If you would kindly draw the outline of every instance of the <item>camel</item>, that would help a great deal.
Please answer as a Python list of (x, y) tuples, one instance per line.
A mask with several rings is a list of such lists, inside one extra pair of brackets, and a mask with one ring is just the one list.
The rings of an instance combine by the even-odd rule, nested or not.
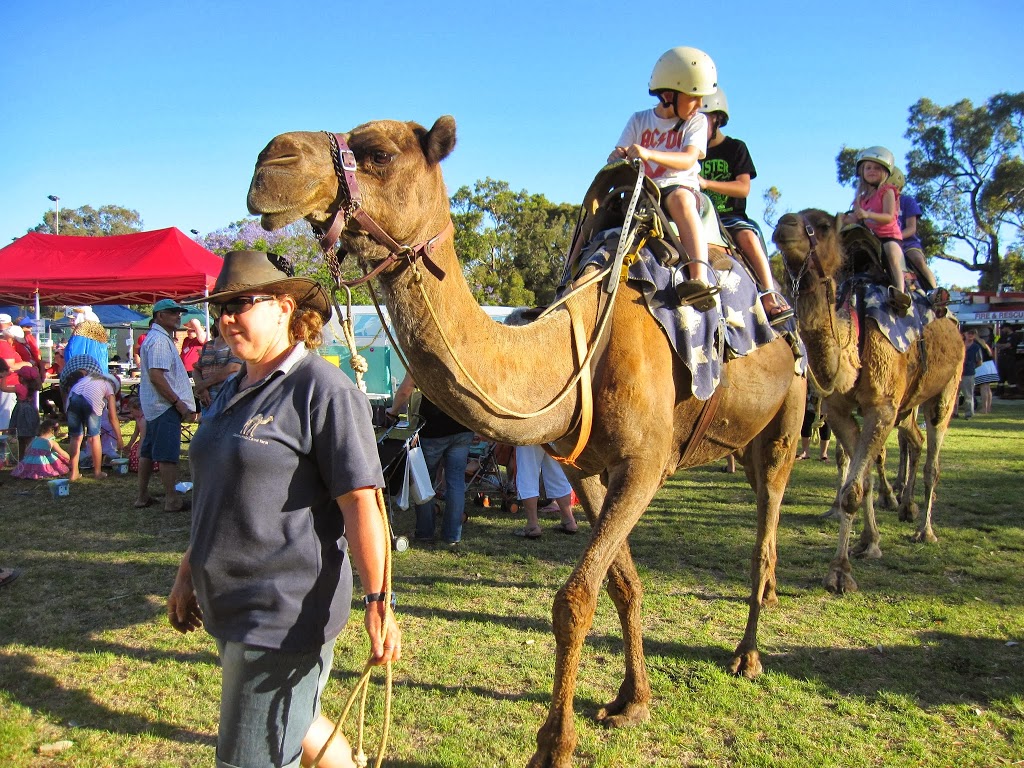
[[(839, 220), (821, 210), (811, 209), (781, 216), (773, 236), (794, 284), (800, 333), (806, 345), (811, 372), (825, 394), (823, 402), (828, 421), (849, 458), (849, 467), (839, 493), (841, 508), (838, 548), (824, 579), (826, 589), (838, 593), (857, 591), (849, 558), (849, 540), (857, 508), (863, 503), (865, 514), (864, 529), (853, 554), (867, 558), (881, 558), (880, 537), (875, 519), (869, 465), (880, 455), (889, 434), (897, 423), (905, 424), (900, 436), (908, 441), (908, 461), (901, 498), (901, 516), (908, 517), (912, 514), (917, 459), (921, 437), (916, 425), (907, 423), (915, 406), (924, 414), (927, 426), (927, 451), (924, 471), (926, 507), (913, 538), (917, 542), (937, 542), (931, 523), (935, 490), (939, 475), (939, 453), (955, 405), (964, 352), (957, 324), (946, 317), (929, 322), (923, 330), (923, 346), (915, 344), (901, 354), (870, 319), (858, 333), (851, 318), (835, 310), (836, 276), (842, 274), (846, 258), (839, 237)], [(860, 412), (864, 426), (859, 426), (853, 414)]]
[[(555, 402), (579, 370), (573, 351), (573, 322), (565, 305), (521, 328), (494, 323), (477, 304), (463, 278), (450, 233), (450, 207), (439, 163), (453, 151), (456, 139), (454, 118), (442, 115), (429, 130), (416, 123), (384, 120), (365, 123), (344, 134), (293, 132), (275, 137), (259, 155), (248, 195), (248, 207), (271, 230), (304, 217), (327, 236), (322, 242), (332, 243), (340, 234), (340, 250), (374, 272), (414, 378), (427, 397), (479, 434), (513, 445), (547, 444), (563, 458), (574, 449), (581, 430), (582, 388), (571, 388), (563, 400)], [(762, 669), (755, 635), (761, 607), (776, 603), (776, 535), (781, 500), (795, 457), (807, 382), (794, 374), (794, 352), (782, 337), (726, 365), (719, 404), (702, 438), (688, 445), (706, 405), (690, 395), (689, 372), (673, 352), (638, 291), (626, 282), (617, 291), (608, 334), (596, 344), (590, 366), (593, 416), (590, 438), (566, 471), (590, 522), (592, 535), (574, 571), (555, 596), (552, 613), (556, 652), (552, 702), (528, 766), (535, 768), (570, 767), (576, 742), (573, 702), (580, 655), (604, 578), (622, 626), (626, 672), (616, 697), (596, 714), (597, 721), (612, 728), (647, 720), (652, 695), (642, 649), (641, 586), (626, 539), (659, 488), (676, 470), (713, 462), (744, 446), (741, 460), (757, 498), (757, 528), (747, 626), (729, 667), (736, 674), (754, 678)], [(577, 294), (587, 340), (593, 345), (601, 304), (601, 287)], [(358, 209), (352, 203), (354, 189), (359, 189)]]

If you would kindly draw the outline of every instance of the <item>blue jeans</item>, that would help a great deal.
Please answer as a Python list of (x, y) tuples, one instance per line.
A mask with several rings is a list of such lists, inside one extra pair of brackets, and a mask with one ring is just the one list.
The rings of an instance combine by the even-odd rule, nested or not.
[[(462, 525), (466, 489), (465, 474), (473, 433), (461, 432), (450, 436), (420, 439), (424, 456), (431, 478), (435, 478), (443, 459), (445, 471), (445, 516), (442, 528), (442, 535), (447, 544), (461, 541)], [(431, 539), (434, 534), (434, 499), (427, 503), (416, 507), (416, 539)]]

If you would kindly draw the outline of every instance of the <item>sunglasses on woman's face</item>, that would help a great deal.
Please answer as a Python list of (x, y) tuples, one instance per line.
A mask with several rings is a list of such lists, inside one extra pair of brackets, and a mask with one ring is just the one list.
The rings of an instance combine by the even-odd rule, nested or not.
[(217, 319), (226, 314), (235, 315), (243, 314), (247, 312), (257, 303), (275, 299), (277, 296), (267, 295), (257, 295), (255, 296), (240, 296), (223, 303), (211, 303), (210, 307), (211, 315)]

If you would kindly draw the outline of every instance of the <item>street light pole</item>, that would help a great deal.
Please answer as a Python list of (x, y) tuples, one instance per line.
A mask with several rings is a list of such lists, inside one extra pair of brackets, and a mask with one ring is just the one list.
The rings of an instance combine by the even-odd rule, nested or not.
[(59, 196), (54, 195), (50, 194), (47, 198), (55, 204), (55, 234), (59, 234), (59, 214), (60, 206), (59, 202), (60, 200)]

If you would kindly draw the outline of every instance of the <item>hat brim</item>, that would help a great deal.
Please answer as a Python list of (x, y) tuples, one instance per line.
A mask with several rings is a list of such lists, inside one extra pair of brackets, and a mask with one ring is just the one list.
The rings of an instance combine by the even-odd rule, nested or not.
[(207, 296), (183, 301), (184, 305), (196, 305), (204, 302), (217, 303), (224, 303), (239, 296), (266, 293), (281, 295), (286, 294), (295, 298), (298, 308), (311, 309), (319, 313), (325, 323), (332, 317), (331, 303), (325, 288), (314, 280), (307, 278), (284, 278), (284, 279), (258, 284), (230, 285), (225, 289)]

